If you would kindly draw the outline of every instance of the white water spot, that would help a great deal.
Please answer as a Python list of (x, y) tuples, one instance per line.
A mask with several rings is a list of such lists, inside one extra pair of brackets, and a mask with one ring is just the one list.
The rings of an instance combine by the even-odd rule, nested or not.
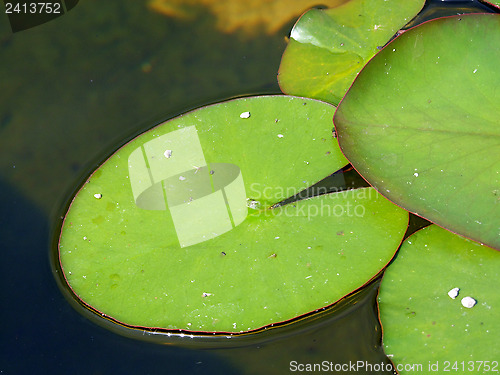
[(482, 306), (484, 306), (488, 309), (492, 309), (490, 308), (492, 307), (485, 302), (484, 303), (483, 301)]
[(458, 296), (460, 289), (457, 287), (456, 287), (452, 289), (448, 292), (449, 297), (453, 299), (454, 299)]
[(260, 209), (261, 203), (259, 201), (253, 200), (252, 200), (248, 198), (247, 201), (247, 207), (257, 210)]
[(461, 301), (462, 305), (467, 308), (472, 308), (477, 302), (474, 298), (467, 296), (468, 297), (464, 297)]
[(415, 177), (418, 177), (419, 175), (416, 171), (414, 174)]
[(94, 194), (94, 197), (97, 199), (101, 199), (102, 198), (102, 194), (98, 193)]
[(164, 154), (165, 158), (169, 159), (172, 155), (172, 150), (165, 150)]
[(275, 238), (275, 239), (279, 239), (281, 237), (278, 236), (276, 237)]
[(245, 119), (249, 118), (251, 116), (250, 112), (246, 111), (247, 112), (244, 112), (240, 114), (240, 118)]
[(278, 136), (277, 134), (278, 138), (282, 138), (285, 136), (282, 134), (278, 134)]

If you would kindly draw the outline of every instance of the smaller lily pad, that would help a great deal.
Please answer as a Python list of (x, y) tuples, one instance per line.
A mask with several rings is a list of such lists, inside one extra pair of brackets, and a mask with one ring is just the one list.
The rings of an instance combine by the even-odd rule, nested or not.
[[(451, 372), (458, 374), (482, 373), (485, 363), (479, 372), (479, 361), (490, 361), (489, 365), (493, 366), (492, 361), (499, 360), (498, 339), (500, 335), (500, 324), (498, 317), (500, 302), (497, 286), (500, 279), (500, 252), (449, 232), (435, 225), (431, 225), (414, 234), (404, 242), (395, 260), (386, 270), (381, 284), (379, 298), (380, 317), (383, 329), (383, 343), (385, 352), (393, 361), (400, 374), (411, 374), (415, 372), (405, 370), (405, 364), (422, 364), (424, 373), (444, 373), (446, 364)], [(428, 366), (438, 364), (438, 372)], [(456, 371), (451, 368), (456, 362), (459, 367)], [(463, 306), (475, 301), (472, 307)]]
[(423, 0), (352, 0), (340, 6), (325, 10), (314, 9), (307, 12), (300, 18), (292, 30), (290, 40), (281, 62), (278, 78), (281, 89), (284, 93), (309, 97), (326, 101), (337, 105), (340, 101), (356, 76), (369, 59), (378, 52), (378, 47), (382, 46), (402, 27), (417, 14), (424, 4)]

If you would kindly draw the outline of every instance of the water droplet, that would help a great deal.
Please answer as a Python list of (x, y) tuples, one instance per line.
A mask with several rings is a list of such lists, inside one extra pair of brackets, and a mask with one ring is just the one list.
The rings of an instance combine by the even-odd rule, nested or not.
[(458, 296), (460, 289), (457, 287), (456, 287), (452, 289), (448, 292), (449, 297), (453, 299), (454, 299)]
[(257, 210), (260, 209), (261, 203), (259, 201), (250, 199), (247, 199), (247, 207)]
[(467, 296), (468, 297), (464, 297), (461, 301), (462, 305), (467, 308), (472, 308), (477, 302), (474, 298)]

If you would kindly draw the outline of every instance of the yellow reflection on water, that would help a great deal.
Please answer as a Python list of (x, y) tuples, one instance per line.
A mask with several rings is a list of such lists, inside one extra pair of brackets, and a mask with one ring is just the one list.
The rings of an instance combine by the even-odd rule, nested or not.
[(216, 17), (216, 28), (222, 32), (230, 33), (240, 30), (247, 36), (253, 36), (261, 32), (271, 35), (278, 31), (289, 22), (297, 18), (305, 11), (315, 6), (320, 5), (332, 8), (347, 2), (347, 0), (226, 0), (148, 0), (148, 7), (154, 11), (170, 17), (190, 20), (194, 20), (201, 8), (205, 8)]

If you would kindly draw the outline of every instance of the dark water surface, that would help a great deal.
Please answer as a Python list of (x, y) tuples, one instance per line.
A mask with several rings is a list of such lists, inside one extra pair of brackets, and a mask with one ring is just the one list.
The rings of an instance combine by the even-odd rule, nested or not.
[[(237, 95), (279, 92), (276, 76), (287, 33), (293, 23), (293, 19), (274, 35), (246, 36), (242, 33), (225, 34), (215, 29), (216, 18), (205, 11), (192, 20), (177, 20), (152, 12), (143, 0), (107, 1), (88, 0), (81, 2), (65, 15), (45, 24), (13, 34), (5, 14), (0, 15), (0, 229), (1, 251), (0, 273), (2, 308), (0, 314), (1, 328), (0, 374), (290, 374), (290, 362), (317, 363), (324, 361), (340, 364), (359, 361), (389, 364), (380, 346), (380, 331), (375, 304), (378, 281), (345, 303), (339, 313), (325, 317), (284, 337), (272, 338), (263, 343), (250, 340), (242, 347), (205, 350), (180, 348), (131, 339), (113, 333), (93, 323), (73, 309), (60, 292), (51, 271), (49, 252), (61, 209), (81, 179), (122, 143), (160, 121), (199, 106)], [(356, 373), (391, 373), (360, 371)]]

